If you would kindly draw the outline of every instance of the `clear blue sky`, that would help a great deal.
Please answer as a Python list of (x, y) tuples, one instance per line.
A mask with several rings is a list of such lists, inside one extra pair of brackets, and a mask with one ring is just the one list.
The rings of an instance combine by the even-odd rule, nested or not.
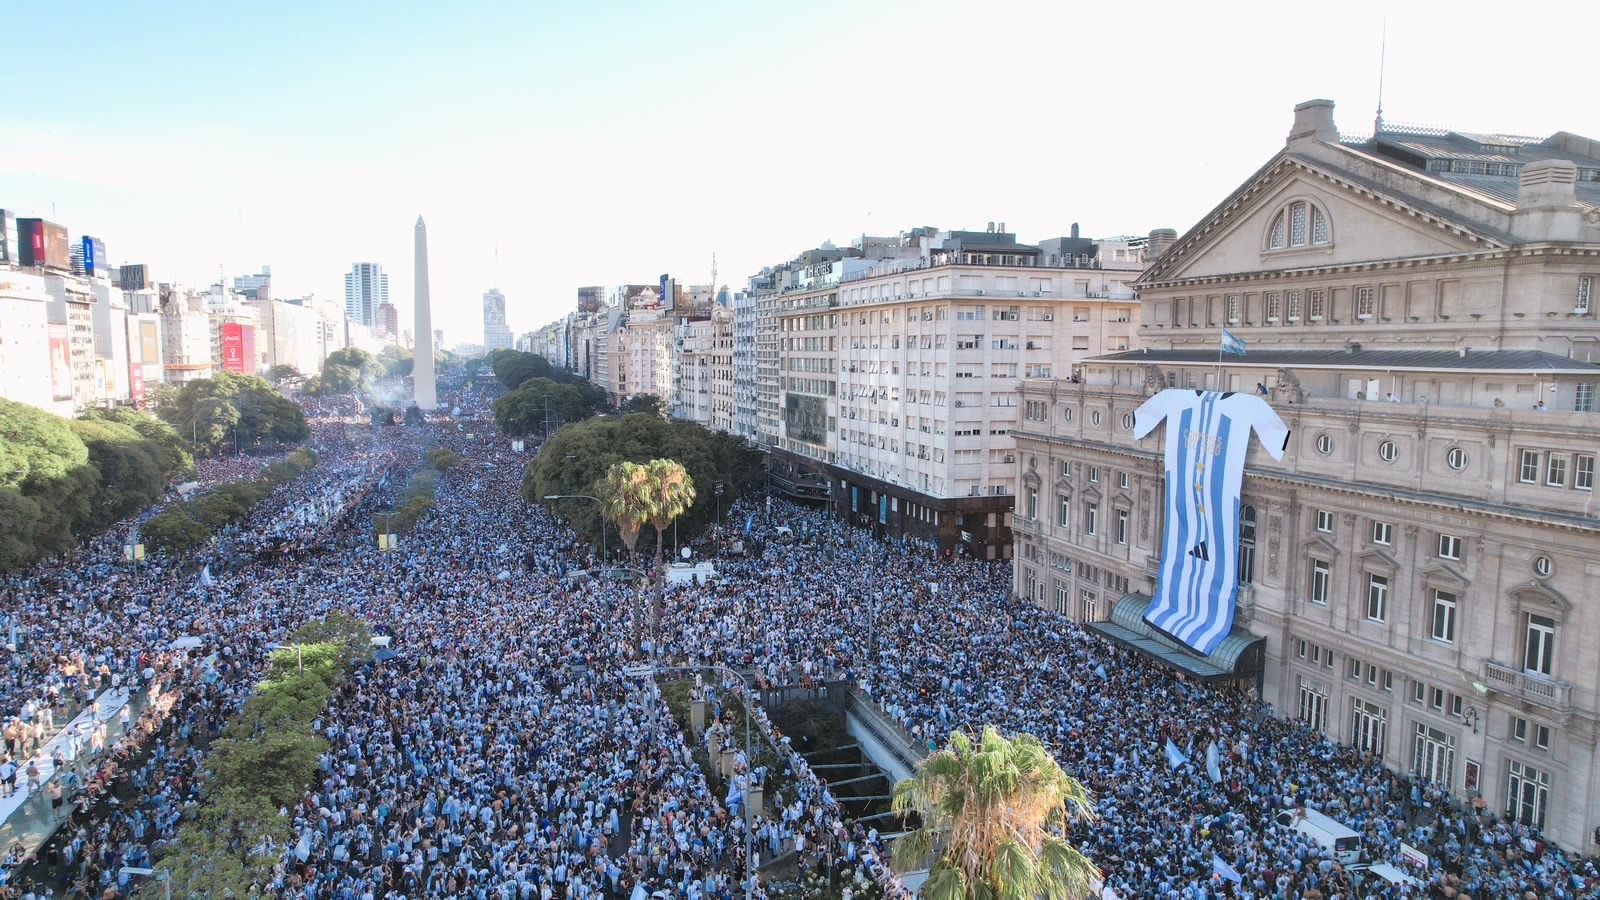
[(1063, 233), (1077, 220), (1091, 237), (1188, 226), (1281, 146), (1295, 102), (1317, 96), (1334, 98), (1342, 131), (1369, 132), (1376, 95), (1379, 27), (1388, 17), (1387, 117), (1471, 130), (1545, 134), (1560, 128), (1600, 137), (1600, 109), (1590, 92), (1597, 3), (1544, 3), (1538, 17), (1458, 15), (1418, 4), (1110, 4), (902, 2), (510, 3), (95, 3), (5, 5), (0, 11), (9, 85), (0, 108), (0, 207), (46, 216), (105, 240), (114, 262), (149, 262), (161, 276), (196, 284), (272, 264), (278, 293), (338, 296), (351, 261), (382, 262), (404, 314), (409, 314), (412, 224), (420, 212), (430, 223), (435, 318), (450, 343), (480, 340), (479, 296), (492, 285), (506, 291), (513, 328), (529, 329), (570, 309), (577, 284), (653, 281), (662, 271), (702, 283), (717, 252), (720, 280), (739, 287), (747, 274), (822, 241), (924, 225), (967, 228), (1002, 219), (1029, 241)]

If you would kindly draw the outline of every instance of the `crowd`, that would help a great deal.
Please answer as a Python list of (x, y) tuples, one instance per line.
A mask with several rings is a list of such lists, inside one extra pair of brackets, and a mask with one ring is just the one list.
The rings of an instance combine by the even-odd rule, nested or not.
[[(739, 679), (711, 679), (714, 702), (746, 705), (779, 770), (765, 774), (740, 754), (730, 784), (713, 783), (694, 757), (706, 746), (667, 715), (655, 682), (622, 672), (639, 661), (632, 585), (566, 577), (589, 560), (558, 521), (518, 497), (521, 456), (484, 436), (487, 426), (436, 422), (424, 432), (320, 423), (312, 432), (320, 463), (256, 507), (226, 539), (256, 547), (320, 502), (317, 535), (290, 557), (257, 554), (196, 572), (217, 551), (130, 568), (108, 544), (5, 580), (5, 611), (19, 647), (0, 676), (0, 713), (38, 732), (4, 736), (19, 757), (64, 721), (63, 696), (83, 702), (105, 686), (128, 686), (150, 697), (127, 733), (78, 775), (82, 809), (21, 873), (39, 894), (99, 897), (124, 885), (119, 869), (157, 861), (184, 816), (204, 795), (206, 750), (259, 676), (268, 646), (304, 621), (342, 608), (393, 634), (395, 657), (356, 669), (315, 724), (329, 745), (316, 782), (285, 816), (292, 837), (261, 850), (277, 863), (253, 889), (271, 897), (724, 898), (743, 896), (745, 869), (793, 852), (799, 869), (825, 872), (857, 895), (905, 897), (878, 832), (851, 821), (819, 776), (790, 748)], [(1535, 830), (1449, 805), (1440, 791), (1409, 782), (1298, 724), (1268, 717), (1247, 697), (1186, 682), (1048, 612), (1008, 600), (1009, 568), (876, 541), (818, 511), (741, 501), (727, 514), (764, 553), (720, 562), (723, 579), (668, 588), (649, 620), (663, 665), (725, 665), (765, 684), (836, 678), (856, 682), (922, 747), (989, 723), (1038, 735), (1097, 796), (1098, 823), (1075, 827), (1069, 837), (1104, 869), (1106, 886), (1125, 897), (1349, 897), (1349, 873), (1308, 839), (1270, 822), (1285, 807), (1312, 806), (1358, 830), (1372, 859), (1396, 859), (1401, 840), (1429, 849), (1437, 863), (1426, 890), (1445, 897), (1592, 896), (1598, 882), (1590, 865), (1546, 844)], [(424, 441), (438, 441), (463, 457), (438, 482), (436, 505), (395, 553), (376, 550), (369, 519), (420, 462)], [(746, 833), (743, 786), (763, 781), (773, 787)], [(1168, 766), (1168, 741), (1198, 762), (1213, 745), (1220, 781), (1198, 763)], [(1238, 885), (1216, 880), (1214, 857), (1243, 873)], [(480, 414), (483, 398), (464, 394), (446, 402)]]

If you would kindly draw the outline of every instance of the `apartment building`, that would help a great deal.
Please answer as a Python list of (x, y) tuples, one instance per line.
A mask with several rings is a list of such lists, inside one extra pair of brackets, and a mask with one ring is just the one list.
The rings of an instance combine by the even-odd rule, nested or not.
[[(1594, 502), (1600, 329), (1593, 298), (1600, 275), (1600, 143), (1563, 132), (1546, 139), (1381, 125), (1371, 139), (1341, 140), (1328, 100), (1300, 104), (1286, 146), (1174, 244), (1152, 240), (1153, 263), (1137, 283), (1144, 313), (1139, 350), (1089, 359), (1075, 384), (1058, 378), (1023, 381), (1017, 448), (1021, 498), (1015, 525), (1015, 590), (1197, 678), (1259, 689), (1278, 712), (1466, 797), (1482, 794), (1490, 810), (1536, 826), (1567, 848), (1593, 854), (1600, 781), (1594, 757), (1600, 726), (1600, 614), (1593, 585), (1600, 574), (1600, 519)], [(1132, 438), (1133, 412), (1146, 398), (1166, 387), (1251, 391), (1262, 394), (1292, 431), (1281, 463), (1254, 447), (1247, 461), (1239, 520), (1235, 630), (1208, 658), (1195, 655), (1143, 623), (1159, 562), (1165, 489), (1160, 453), (1170, 431)], [(1223, 327), (1247, 343), (1247, 355), (1218, 357)]]
[(905, 234), (896, 245), (810, 266), (808, 280), (778, 294), (781, 424), (774, 450), (775, 463), (793, 486), (822, 484), (840, 513), (891, 536), (902, 535), (983, 558), (1002, 558), (1010, 553), (1009, 522), (1017, 481), (1013, 431), (1020, 420), (1016, 388), (1021, 379), (1069, 375), (1076, 360), (1130, 347), (1138, 325), (1138, 307), (1130, 284), (1142, 268), (1142, 240), (1098, 242), (1073, 236), (1030, 246), (994, 226), (983, 232), (919, 230)]

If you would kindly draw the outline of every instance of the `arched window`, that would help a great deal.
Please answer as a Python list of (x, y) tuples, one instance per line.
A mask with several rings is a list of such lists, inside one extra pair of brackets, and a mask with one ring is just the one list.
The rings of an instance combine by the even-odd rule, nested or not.
[(1253, 582), (1254, 559), (1256, 546), (1256, 514), (1253, 506), (1241, 506), (1239, 531), (1238, 580), (1239, 585), (1247, 585)]
[(1265, 247), (1270, 250), (1290, 249), (1311, 246), (1327, 245), (1331, 240), (1330, 221), (1325, 211), (1318, 206), (1306, 200), (1296, 200), (1288, 203), (1272, 217)]

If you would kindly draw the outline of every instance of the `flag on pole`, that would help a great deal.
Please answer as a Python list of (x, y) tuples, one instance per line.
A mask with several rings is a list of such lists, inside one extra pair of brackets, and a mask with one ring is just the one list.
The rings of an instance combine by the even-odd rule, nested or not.
[(200, 578), (201, 585), (207, 587), (214, 585), (215, 580), (211, 573), (209, 564), (206, 564), (203, 569)]
[(1242, 356), (1246, 355), (1246, 342), (1234, 335), (1226, 329), (1222, 329), (1221, 352), (1223, 353)]
[(1242, 883), (1242, 877), (1236, 869), (1221, 858), (1220, 855), (1214, 854), (1212, 864), (1213, 870), (1213, 874), (1235, 883)]
[(1169, 738), (1166, 742), (1165, 752), (1169, 770), (1188, 763), (1188, 758), (1176, 744)]
[(753, 525), (753, 520), (754, 518), (753, 513), (748, 515), (744, 528), (744, 535), (750, 535)]
[(1222, 776), (1220, 770), (1220, 750), (1214, 739), (1206, 748), (1206, 768), (1208, 776), (1213, 783), (1220, 783)]

